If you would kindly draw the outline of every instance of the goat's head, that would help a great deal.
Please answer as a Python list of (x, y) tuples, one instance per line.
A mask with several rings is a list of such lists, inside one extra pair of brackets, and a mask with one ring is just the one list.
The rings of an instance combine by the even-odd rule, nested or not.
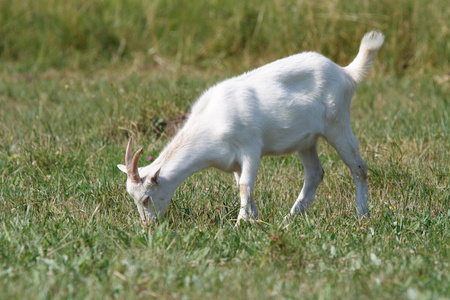
[(132, 138), (130, 138), (127, 147), (125, 157), (125, 165), (118, 165), (118, 168), (125, 173), (127, 173), (127, 190), (134, 200), (142, 221), (147, 224), (149, 223), (153, 223), (159, 218), (163, 216), (170, 202), (171, 194), (162, 187), (160, 175), (160, 168), (152, 171), (150, 166), (150, 172), (143, 172), (143, 168), (138, 168), (138, 163), (139, 157), (142, 151), (142, 148), (137, 151), (131, 159), (132, 149)]

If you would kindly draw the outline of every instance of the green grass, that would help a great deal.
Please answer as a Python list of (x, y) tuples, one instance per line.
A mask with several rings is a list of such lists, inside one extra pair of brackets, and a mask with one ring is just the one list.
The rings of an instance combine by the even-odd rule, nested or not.
[[(449, 117), (449, 10), (444, 0), (366, 2), (359, 6), (350, 1), (328, 1), (321, 5), (313, 1), (207, 1), (188, 4), (184, 1), (39, 1), (0, 1), (0, 299), (84, 299), (89, 298), (230, 299), (449, 299), (450, 292)], [(261, 220), (234, 228), (239, 202), (233, 176), (210, 169), (190, 176), (176, 191), (165, 220), (150, 228), (141, 227), (134, 203), (125, 191), (125, 177), (115, 166), (122, 162), (129, 135), (135, 136), (135, 147), (145, 147), (140, 164), (149, 156), (156, 157), (171, 137), (157, 133), (190, 108), (193, 101), (211, 84), (283, 56), (305, 50), (317, 50), (343, 65), (353, 59), (363, 33), (372, 29), (381, 30), (387, 35), (370, 77), (358, 88), (352, 106), (352, 125), (360, 143), (360, 152), (369, 165), (369, 193), (371, 217), (360, 223), (355, 216), (355, 189), (350, 173), (331, 147), (322, 141), (318, 150), (326, 175), (317, 193), (317, 200), (308, 213), (285, 228), (282, 222), (300, 191), (303, 179), (303, 167), (295, 155), (264, 158), (258, 174), (255, 194)]]

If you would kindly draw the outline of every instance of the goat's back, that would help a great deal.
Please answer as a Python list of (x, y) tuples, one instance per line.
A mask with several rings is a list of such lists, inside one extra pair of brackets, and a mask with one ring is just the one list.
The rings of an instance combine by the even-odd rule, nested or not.
[(196, 130), (206, 131), (219, 139), (232, 139), (237, 143), (249, 143), (260, 145), (263, 154), (280, 154), (297, 150), (303, 146), (307, 146), (314, 142), (318, 135), (323, 135), (325, 119), (338, 113), (343, 107), (349, 110), (351, 97), (354, 85), (349, 75), (339, 66), (327, 58), (315, 52), (305, 52), (281, 59), (249, 72), (226, 80), (214, 86), (204, 93), (193, 107), (191, 119), (201, 126)]

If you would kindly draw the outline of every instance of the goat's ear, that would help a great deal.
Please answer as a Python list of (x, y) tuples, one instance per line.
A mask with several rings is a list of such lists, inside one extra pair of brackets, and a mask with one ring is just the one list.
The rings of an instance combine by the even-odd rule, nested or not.
[(119, 164), (117, 166), (122, 172), (127, 173), (127, 169), (125, 165)]
[(159, 182), (159, 176), (161, 168), (157, 170), (154, 175), (151, 176), (150, 181), (153, 185), (157, 185)]

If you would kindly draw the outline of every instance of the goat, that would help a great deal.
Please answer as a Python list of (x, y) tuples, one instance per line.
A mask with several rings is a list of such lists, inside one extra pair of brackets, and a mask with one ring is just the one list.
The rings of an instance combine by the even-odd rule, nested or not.
[(358, 216), (362, 218), (369, 215), (367, 200), (367, 165), (358, 153), (358, 142), (352, 131), (350, 123), (350, 104), (355, 89), (367, 74), (376, 53), (384, 43), (384, 34), (372, 30), (363, 37), (357, 56), (347, 67), (341, 67), (322, 55), (314, 52), (304, 52), (281, 59), (236, 77), (225, 80), (206, 90), (192, 107), (191, 113), (185, 124), (152, 164), (138, 169), (138, 161), (142, 148), (132, 157), (132, 137), (126, 149), (125, 160), (126, 165), (118, 165), (119, 169), (128, 174), (127, 191), (133, 197), (143, 222), (152, 223), (163, 217), (175, 190), (190, 174), (209, 167), (214, 167), (223, 171), (233, 173), (239, 188), (240, 206), (237, 222), (241, 220), (247, 221), (258, 218), (258, 211), (252, 195), (255, 180), (262, 155), (279, 155), (296, 152), (304, 165), (305, 179), (303, 187), (287, 218), (299, 212), (304, 213), (314, 200), (317, 187), (323, 179), (324, 172), (317, 153), (317, 138), (322, 137), (330, 143), (350, 170), (356, 186), (356, 208)]

